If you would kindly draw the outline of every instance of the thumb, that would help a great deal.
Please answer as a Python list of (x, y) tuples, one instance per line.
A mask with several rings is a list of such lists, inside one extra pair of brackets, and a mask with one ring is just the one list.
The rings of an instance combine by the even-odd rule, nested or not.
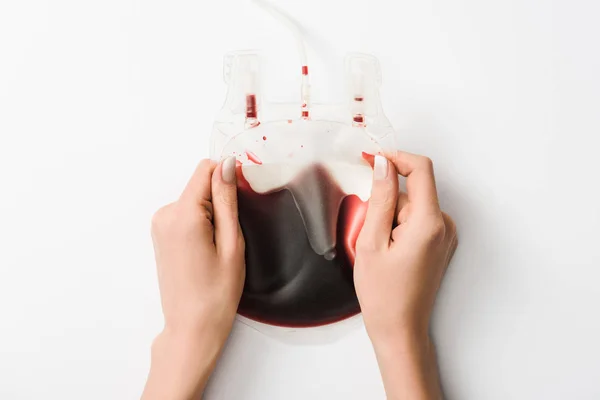
[(235, 157), (228, 157), (219, 164), (215, 170), (212, 177), (212, 198), (214, 214), (215, 243), (218, 252), (230, 253), (235, 252), (239, 242), (239, 236), (241, 231), (238, 218), (238, 204), (235, 167), (236, 169), (236, 161)]
[(376, 249), (387, 248), (389, 245), (396, 207), (398, 194), (398, 178), (396, 169), (384, 156), (376, 155), (374, 160), (373, 177), (371, 196), (368, 202), (368, 208), (364, 224), (357, 241), (357, 247)]

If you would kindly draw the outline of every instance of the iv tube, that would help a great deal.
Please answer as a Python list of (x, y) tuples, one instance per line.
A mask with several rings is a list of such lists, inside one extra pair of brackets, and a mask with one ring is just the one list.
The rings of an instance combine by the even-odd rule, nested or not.
[(275, 18), (285, 25), (292, 33), (295, 37), (301, 62), (302, 81), (301, 86), (301, 99), (302, 103), (301, 112), (302, 119), (309, 119), (310, 95), (310, 87), (308, 73), (307, 57), (305, 43), (302, 33), (297, 25), (289, 18), (278, 10), (270, 3), (264, 0), (253, 0), (255, 4), (256, 4), (268, 12)]

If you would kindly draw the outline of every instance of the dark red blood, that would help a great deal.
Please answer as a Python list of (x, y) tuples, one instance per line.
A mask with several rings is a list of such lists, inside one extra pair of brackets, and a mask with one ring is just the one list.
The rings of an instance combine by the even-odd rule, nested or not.
[[(296, 327), (319, 326), (348, 318), (360, 312), (353, 282), (353, 267), (355, 259), (355, 245), (366, 215), (367, 204), (354, 195), (345, 196), (338, 206), (335, 193), (340, 193), (340, 187), (322, 167), (311, 167), (308, 172), (318, 177), (318, 193), (313, 207), (339, 207), (338, 219), (333, 221), (337, 239), (335, 259), (329, 260), (314, 251), (309, 242), (304, 223), (296, 201), (288, 188), (279, 188), (263, 194), (255, 193), (244, 177), (241, 168), (236, 169), (237, 174), (240, 224), (245, 238), (246, 280), (238, 311), (246, 317), (272, 325)], [(294, 180), (303, 189), (304, 182), (300, 176)], [(306, 189), (315, 188), (309, 184)]]
[(364, 116), (362, 114), (358, 114), (353, 117), (353, 121), (359, 123), (364, 123)]
[(355, 97), (354, 96), (354, 101), (361, 102), (365, 99), (364, 98), (359, 96)]
[(258, 165), (261, 165), (262, 163), (262, 162), (258, 156), (254, 153), (250, 151), (246, 151), (246, 154), (248, 158), (248, 160)]
[(309, 118), (309, 111), (302, 111), (302, 118)]
[(263, 141), (266, 141), (268, 139), (266, 138), (268, 137), (264, 136), (262, 137)]
[(308, 66), (302, 66), (302, 75), (308, 75)]
[(246, 118), (257, 118), (257, 113), (256, 96), (253, 94), (248, 94), (246, 97)]

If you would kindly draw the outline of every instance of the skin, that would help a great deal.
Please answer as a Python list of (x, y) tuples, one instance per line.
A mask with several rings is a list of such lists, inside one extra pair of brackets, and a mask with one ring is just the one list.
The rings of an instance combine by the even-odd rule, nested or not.
[[(456, 229), (452, 219), (441, 211), (438, 202), (432, 163), (428, 158), (399, 151), (375, 157), (373, 188), (364, 225), (357, 241), (354, 280), (367, 332), (373, 344), (388, 399), (441, 399), (435, 352), (429, 334), (429, 323), (432, 309), (442, 278), (457, 245)], [(235, 182), (235, 159), (227, 159), (218, 165), (206, 160), (200, 163), (179, 199), (159, 210), (153, 218), (152, 231), (165, 326), (152, 345), (151, 368), (141, 400), (165, 399), (184, 400), (200, 398), (231, 330), (241, 296), (245, 276), (244, 241), (238, 219), (237, 194)], [(397, 175), (406, 176), (407, 193), (399, 192)]]
[[(389, 161), (378, 155), (375, 160), (373, 186), (365, 223), (357, 241), (354, 281), (367, 331), (374, 347), (388, 399), (441, 399), (442, 395), (439, 383), (437, 363), (433, 346), (429, 336), (429, 323), (434, 302), (444, 274), (457, 245), (456, 227), (451, 218), (440, 210), (434, 178), (433, 165), (429, 158), (398, 151), (387, 155)], [(398, 190), (397, 173), (406, 177), (407, 194)]]

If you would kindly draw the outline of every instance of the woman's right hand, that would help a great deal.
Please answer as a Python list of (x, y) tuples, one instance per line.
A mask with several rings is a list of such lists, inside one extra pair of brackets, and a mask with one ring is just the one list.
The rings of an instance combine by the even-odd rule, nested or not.
[[(429, 158), (398, 151), (386, 156), (375, 156), (372, 193), (369, 201), (367, 215), (356, 245), (356, 259), (354, 269), (354, 281), (366, 328), (373, 344), (389, 399), (429, 399), (441, 397), (437, 375), (435, 356), (428, 332), (430, 318), (436, 295), (449, 262), (457, 246), (456, 228), (451, 218), (440, 210), (436, 189), (432, 162)], [(400, 192), (398, 186), (398, 173), (406, 178), (407, 193)]]

